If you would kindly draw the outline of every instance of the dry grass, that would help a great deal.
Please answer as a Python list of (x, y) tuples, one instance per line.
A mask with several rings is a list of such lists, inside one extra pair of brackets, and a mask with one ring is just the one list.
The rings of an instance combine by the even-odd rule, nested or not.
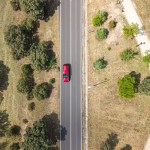
[[(25, 99), (27, 98), (24, 95), (17, 93), (16, 87), (18, 79), (19, 79), (21, 70), (21, 65), (30, 61), (27, 58), (20, 61), (15, 61), (12, 59), (12, 55), (10, 54), (10, 50), (6, 45), (4, 41), (4, 37), (3, 33), (5, 29), (6, 26), (12, 23), (15, 24), (19, 24), (21, 20), (25, 18), (26, 16), (27, 15), (21, 12), (16, 12), (12, 11), (11, 6), (10, 8), (9, 0), (0, 0), (0, 55), (0, 60), (3, 60), (5, 65), (9, 67), (10, 71), (9, 72), (9, 81), (8, 79), (9, 84), (8, 88), (4, 92), (4, 99), (0, 107), (2, 110), (6, 109), (9, 115), (9, 118), (12, 124), (16, 124), (21, 126), (23, 132), (26, 127), (27, 126), (22, 123), (23, 118), (27, 118), (29, 122), (28, 125), (32, 125), (33, 121), (37, 120), (41, 118), (45, 115), (54, 112), (59, 114), (59, 71), (56, 69), (46, 72), (43, 71), (39, 73), (37, 72), (34, 73), (36, 83), (48, 82), (50, 78), (54, 78), (56, 79), (56, 83), (54, 84), (54, 88), (51, 94), (50, 98), (40, 102), (35, 99), (31, 100), (35, 102), (36, 106), (35, 110), (33, 112), (29, 112), (27, 109), (28, 103), (32, 102)], [(58, 12), (57, 10), (53, 17), (51, 17), (49, 21), (46, 23), (44, 21), (40, 21), (40, 28), (38, 29), (38, 33), (41, 41), (48, 41), (50, 40), (54, 42), (54, 46), (53, 49), (56, 55), (57, 60), (59, 65), (59, 19)], [(13, 140), (9, 139), (10, 144)], [(22, 140), (22, 137), (19, 139)]]
[(141, 0), (143, 1), (139, 0), (133, 0), (134, 4), (135, 2), (135, 7), (138, 13), (145, 28), (145, 30), (149, 36), (150, 39), (150, 15), (149, 17), (150, 11), (149, 7), (150, 5), (150, 1), (148, 0)]
[[(102, 141), (106, 139), (108, 134), (112, 133), (116, 133), (118, 136), (119, 142), (116, 147), (117, 150), (119, 150), (127, 144), (131, 145), (133, 150), (142, 150), (147, 139), (150, 129), (149, 125), (150, 123), (150, 98), (147, 96), (143, 96), (138, 94), (131, 100), (127, 100), (119, 97), (118, 92), (117, 82), (119, 78), (132, 71), (136, 71), (137, 73), (141, 73), (141, 80), (146, 77), (150, 75), (146, 64), (143, 63), (140, 55), (135, 56), (135, 58), (129, 62), (122, 62), (119, 57), (119, 53), (126, 48), (131, 47), (137, 52), (140, 52), (136, 47), (136, 42), (133, 40), (125, 40), (122, 34), (122, 28), (125, 23), (124, 19), (119, 8), (116, 4), (116, 1), (107, 0), (95, 1), (89, 0), (88, 11), (88, 20), (89, 36), (88, 43), (88, 76), (89, 86), (99, 83), (101, 84), (98, 85), (89, 89), (89, 93), (88, 97), (89, 101), (89, 139), (89, 150), (98, 150)], [(114, 30), (110, 30), (110, 32), (107, 40), (103, 41), (98, 41), (95, 39), (96, 27), (93, 27), (91, 22), (92, 18), (100, 8), (102, 10), (106, 10), (109, 14), (107, 22), (103, 26), (108, 28), (108, 23), (111, 19), (115, 19), (118, 23), (116, 28)], [(93, 62), (99, 58), (104, 56), (108, 62), (108, 66), (103, 70), (99, 71), (95, 71), (93, 68)], [(107, 82), (100, 83), (105, 79), (107, 77)], [(112, 51), (108, 51), (107, 47), (111, 47)]]

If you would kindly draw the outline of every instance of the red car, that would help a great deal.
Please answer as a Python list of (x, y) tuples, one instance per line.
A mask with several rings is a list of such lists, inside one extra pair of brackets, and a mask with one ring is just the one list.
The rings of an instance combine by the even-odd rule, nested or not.
[(63, 67), (63, 81), (65, 82), (69, 82), (70, 78), (70, 65), (68, 64), (64, 64)]

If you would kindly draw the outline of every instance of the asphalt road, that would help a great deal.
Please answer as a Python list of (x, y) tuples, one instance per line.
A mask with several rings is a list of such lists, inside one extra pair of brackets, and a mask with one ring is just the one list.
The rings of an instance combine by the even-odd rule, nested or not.
[[(81, 93), (81, 39), (81, 28), (82, 22), (81, 24), (82, 6), (82, 0), (61, 0), (60, 9), (60, 19), (61, 41), (61, 89), (60, 93), (61, 107), (61, 114), (60, 123), (62, 128), (61, 133), (61, 141), (60, 146), (61, 150), (81, 150), (82, 148), (82, 124)], [(67, 63), (71, 64), (71, 79), (69, 83), (64, 83), (62, 79), (62, 65)]]

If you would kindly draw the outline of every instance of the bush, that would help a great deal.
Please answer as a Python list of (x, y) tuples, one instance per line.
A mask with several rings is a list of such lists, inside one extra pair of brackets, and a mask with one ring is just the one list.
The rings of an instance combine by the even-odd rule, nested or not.
[(122, 78), (118, 80), (119, 91), (119, 95), (122, 97), (129, 98), (129, 99), (134, 97), (135, 96), (135, 92), (137, 92), (137, 89), (135, 87), (136, 81), (135, 77), (133, 77), (129, 74), (127, 75), (126, 75)]
[(14, 143), (10, 146), (10, 150), (20, 150), (20, 146), (19, 143)]
[(146, 95), (150, 95), (150, 77), (146, 78), (145, 78), (139, 86), (139, 89), (138, 87), (139, 92)]
[(52, 69), (54, 67), (54, 65), (55, 67), (57, 62), (55, 57), (51, 57), (48, 62), (48, 69)]
[(34, 33), (37, 29), (37, 21), (30, 17), (27, 18), (21, 22), (21, 26), (27, 31), (30, 33)]
[(33, 111), (35, 108), (35, 104), (36, 103), (32, 102), (28, 104), (28, 109), (29, 111)]
[(12, 125), (14, 126), (11, 126), (9, 130), (7, 131), (7, 135), (10, 136), (19, 136), (20, 134), (20, 130), (21, 130), (20, 126), (16, 125)]
[(105, 58), (101, 58), (97, 60), (93, 63), (93, 67), (97, 70), (104, 69), (107, 65), (107, 61), (105, 60), (103, 59)]
[(134, 51), (131, 49), (129, 48), (120, 53), (120, 56), (121, 60), (128, 61), (132, 59), (132, 57), (133, 59), (135, 54)]
[(27, 119), (23, 119), (23, 123), (27, 124), (28, 122), (28, 120)]
[(55, 83), (55, 78), (51, 78), (49, 81), (50, 86), (51, 85)]
[(111, 47), (107, 47), (107, 50), (110, 51), (111, 49)]
[(143, 57), (143, 61), (147, 63), (150, 63), (150, 54), (147, 54), (147, 55)]
[(108, 35), (108, 30), (104, 28), (101, 28), (97, 30), (96, 37), (98, 40), (106, 39)]
[(30, 51), (30, 58), (32, 62), (32, 65), (35, 70), (43, 70), (48, 69), (48, 63), (50, 59), (51, 56), (50, 56), (48, 52), (48, 48), (46, 44), (44, 43), (39, 43), (37, 44), (35, 43), (31, 46)]
[(132, 23), (131, 25), (127, 25), (123, 27), (123, 32), (125, 37), (127, 38), (132, 37), (138, 34), (139, 33), (138, 24)]
[(115, 28), (116, 26), (116, 22), (113, 20), (112, 19), (109, 23), (109, 27), (111, 28)]
[(11, 25), (9, 26), (8, 26), (5, 33), (4, 32), (4, 37), (6, 42), (11, 49), (12, 53), (14, 59), (18, 60), (28, 55), (29, 53), (29, 49), (31, 45), (32, 41), (32, 35), (27, 33), (21, 26)]
[(33, 68), (32, 70), (31, 64), (24, 64), (21, 68), (23, 75), (27, 76), (32, 74), (33, 72)]
[(35, 96), (38, 100), (42, 100), (49, 97), (50, 95), (50, 88), (48, 84), (48, 83), (45, 82), (45, 83), (40, 84), (35, 86), (34, 90), (34, 94)]
[(99, 26), (103, 24), (107, 19), (108, 14), (106, 13), (108, 12), (102, 11), (97, 11), (99, 12), (95, 15), (97, 16), (94, 16), (93, 20), (92, 18), (92, 22), (94, 26)]
[(13, 9), (14, 10), (16, 11), (21, 9), (20, 8), (19, 0), (11, 0), (10, 3)]
[(44, 7), (46, 3), (46, 1), (44, 0), (20, 0), (20, 4), (21, 10), (25, 11), (27, 13), (31, 16), (36, 19), (44, 19)]
[(17, 87), (17, 91), (21, 93), (26, 94), (30, 93), (34, 87), (35, 83), (34, 85), (34, 79), (30, 77), (26, 76), (27, 77), (22, 77), (18, 82)]
[(100, 145), (100, 150), (112, 150), (111, 146), (107, 140), (106, 142), (102, 142), (101, 147)]

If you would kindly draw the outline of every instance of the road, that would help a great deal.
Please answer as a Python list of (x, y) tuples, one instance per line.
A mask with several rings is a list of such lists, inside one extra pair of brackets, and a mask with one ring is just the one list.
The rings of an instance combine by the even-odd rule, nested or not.
[[(82, 124), (81, 93), (81, 42), (81, 34), (81, 29), (82, 21), (81, 23), (82, 7), (82, 0), (61, 0), (60, 9), (60, 24), (61, 36), (60, 34), (61, 42), (61, 75), (61, 83), (60, 98), (61, 102), (60, 105), (61, 112), (60, 123), (62, 128), (61, 133), (61, 141), (60, 146), (61, 150), (81, 150), (82, 148)], [(64, 83), (62, 79), (62, 67), (64, 63), (69, 63), (71, 66), (71, 79), (69, 83)]]

